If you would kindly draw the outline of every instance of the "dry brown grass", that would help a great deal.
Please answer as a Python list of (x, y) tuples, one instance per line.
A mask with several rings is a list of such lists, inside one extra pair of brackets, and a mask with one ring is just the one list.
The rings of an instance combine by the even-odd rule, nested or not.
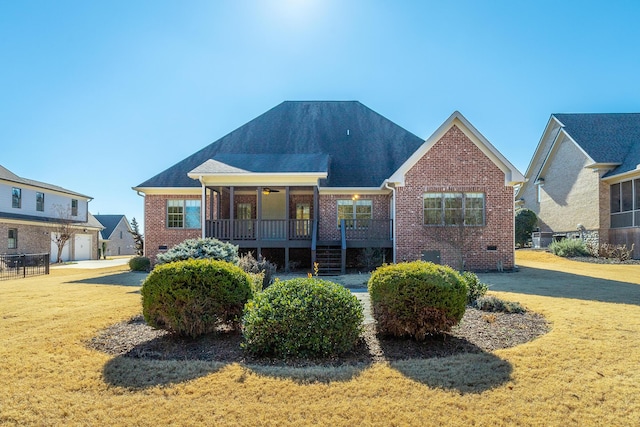
[[(0, 282), (0, 425), (353, 425), (640, 425), (640, 352), (636, 349), (640, 338), (640, 266), (593, 266), (532, 252), (518, 252), (519, 273), (483, 275), (483, 279), (493, 284), (492, 291), (504, 299), (517, 300), (530, 309), (544, 314), (553, 324), (552, 332), (527, 344), (491, 353), (459, 355), (442, 359), (415, 360), (350, 368), (318, 368), (318, 373), (202, 362), (156, 361), (114, 358), (87, 348), (83, 343), (103, 328), (140, 312), (140, 298), (136, 288), (116, 285), (123, 270), (97, 271), (54, 270), (51, 276)], [(334, 378), (328, 382), (300, 382), (316, 375)], [(610, 294), (621, 291), (632, 304), (617, 302), (623, 298)], [(560, 271), (552, 274), (542, 268)]]

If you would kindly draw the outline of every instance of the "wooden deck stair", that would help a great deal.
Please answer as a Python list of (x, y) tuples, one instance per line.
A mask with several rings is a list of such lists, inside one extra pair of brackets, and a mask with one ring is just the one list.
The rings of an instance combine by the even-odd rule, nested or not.
[(318, 264), (318, 276), (331, 276), (340, 275), (342, 272), (342, 254), (340, 246), (318, 246), (316, 252), (316, 261)]

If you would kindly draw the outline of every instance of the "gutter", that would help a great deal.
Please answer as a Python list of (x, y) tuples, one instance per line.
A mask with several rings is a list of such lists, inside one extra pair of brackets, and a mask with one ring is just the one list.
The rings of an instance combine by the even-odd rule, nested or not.
[(393, 222), (392, 226), (393, 232), (392, 230), (393, 236), (392, 240), (393, 242), (393, 263), (396, 264), (397, 242), (397, 234), (396, 205), (396, 187), (390, 187), (388, 180), (384, 180), (384, 187), (392, 191), (392, 218)]

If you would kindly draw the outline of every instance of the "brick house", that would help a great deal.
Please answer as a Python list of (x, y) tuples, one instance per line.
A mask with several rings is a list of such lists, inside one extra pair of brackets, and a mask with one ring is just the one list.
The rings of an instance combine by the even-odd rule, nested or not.
[(65, 245), (61, 254), (63, 261), (75, 260), (98, 259), (98, 238), (102, 225), (87, 211), (90, 197), (58, 186), (20, 177), (2, 166), (0, 167), (0, 254), (14, 255), (19, 254), (34, 254), (51, 253), (51, 262), (56, 262), (57, 246), (51, 241), (57, 230), (56, 224), (61, 221), (68, 221), (72, 223), (73, 236)]
[(581, 237), (596, 244), (605, 243), (635, 245), (634, 258), (640, 258), (640, 114), (620, 113), (608, 114), (555, 114), (551, 115), (526, 173), (527, 182), (520, 188), (517, 195), (518, 203), (537, 214), (540, 231), (549, 241), (554, 237)]
[(325, 274), (344, 272), (346, 267), (355, 265), (368, 253), (383, 254), (386, 262), (425, 259), (475, 270), (511, 269), (514, 265), (514, 185), (525, 179), (459, 112), (454, 112), (426, 141), (414, 135), (356, 101), (334, 102), (289, 102), (281, 104), (134, 188), (145, 196), (145, 253), (150, 257), (188, 238), (213, 237), (236, 244), (244, 251), (257, 251), (287, 269), (293, 265), (309, 268), (316, 260)]

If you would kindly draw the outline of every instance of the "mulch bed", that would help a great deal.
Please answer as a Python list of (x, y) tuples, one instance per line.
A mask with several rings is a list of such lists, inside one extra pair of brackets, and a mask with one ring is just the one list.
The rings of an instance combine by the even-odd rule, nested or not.
[(433, 336), (422, 342), (406, 339), (398, 339), (378, 336), (375, 323), (365, 324), (363, 333), (356, 347), (348, 353), (329, 359), (308, 359), (288, 360), (264, 358), (257, 358), (247, 354), (241, 348), (242, 334), (224, 331), (195, 339), (180, 338), (148, 326), (141, 315), (114, 325), (106, 329), (86, 343), (89, 347), (115, 356), (161, 360), (197, 360), (280, 366), (332, 366), (366, 364), (383, 361), (393, 361), (407, 359), (445, 357), (463, 353), (481, 353), (515, 346), (532, 340), (549, 331), (549, 324), (541, 315), (529, 312), (523, 314), (489, 313), (468, 306), (462, 322), (449, 333)]

